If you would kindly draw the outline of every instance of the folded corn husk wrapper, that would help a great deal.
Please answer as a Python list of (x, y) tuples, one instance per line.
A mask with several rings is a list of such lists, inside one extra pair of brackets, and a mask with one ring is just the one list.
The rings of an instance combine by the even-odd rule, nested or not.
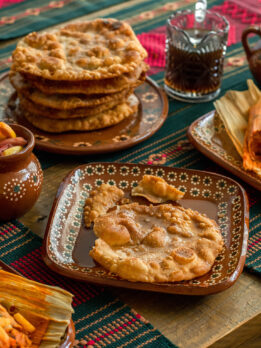
[(31, 339), (33, 343), (32, 347), (49, 348), (54, 348), (59, 347), (63, 336), (70, 321), (73, 310), (71, 304), (73, 295), (66, 291), (60, 288), (46, 285), (35, 282), (14, 274), (0, 270), (0, 303), (7, 303), (12, 306), (15, 306), (18, 310), (36, 329), (32, 334)]
[[(261, 98), (261, 92), (252, 80), (247, 80), (248, 90), (246, 91), (229, 91), (222, 97), (214, 103), (217, 112), (225, 127), (226, 131), (233, 143), (240, 156), (243, 158), (243, 168), (247, 170), (254, 171), (257, 175), (261, 176), (261, 163), (256, 160), (255, 155), (249, 146), (252, 142), (254, 128), (249, 125), (254, 123), (249, 121), (249, 114), (254, 114), (250, 112), (253, 108), (257, 109), (255, 105)], [(260, 105), (260, 114), (261, 112), (261, 103)], [(256, 111), (254, 116), (256, 119)], [(256, 121), (254, 125), (258, 125)], [(260, 134), (261, 129), (259, 131)]]

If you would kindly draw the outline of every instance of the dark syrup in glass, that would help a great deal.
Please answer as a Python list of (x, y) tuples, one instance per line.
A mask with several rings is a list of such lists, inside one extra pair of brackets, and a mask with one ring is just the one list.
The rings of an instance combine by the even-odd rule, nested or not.
[[(188, 93), (205, 94), (211, 93), (215, 91), (220, 87), (223, 68), (224, 53), (220, 43), (217, 45), (213, 42), (201, 49), (197, 44), (207, 32), (203, 30), (196, 30), (192, 29), (187, 31), (191, 39), (192, 43), (194, 43), (194, 49), (190, 49), (185, 45), (181, 48), (177, 47), (173, 41), (169, 39), (166, 63), (165, 83), (171, 88), (177, 91)], [(215, 50), (215, 45), (219, 48)]]

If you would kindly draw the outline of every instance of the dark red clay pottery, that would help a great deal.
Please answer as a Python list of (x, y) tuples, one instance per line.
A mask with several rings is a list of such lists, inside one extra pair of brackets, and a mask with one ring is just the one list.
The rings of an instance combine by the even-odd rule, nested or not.
[(43, 173), (39, 162), (35, 155), (32, 153), (35, 143), (34, 134), (26, 128), (22, 126), (14, 124), (10, 124), (18, 136), (24, 137), (27, 141), (27, 145), (19, 153), (7, 156), (0, 156), (0, 221), (7, 221), (21, 216), (31, 209), (37, 200), (41, 190), (43, 178)]

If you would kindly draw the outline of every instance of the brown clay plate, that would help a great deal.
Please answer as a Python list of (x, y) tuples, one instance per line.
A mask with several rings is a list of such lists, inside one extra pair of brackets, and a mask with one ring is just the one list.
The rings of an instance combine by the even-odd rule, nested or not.
[(18, 123), (30, 129), (35, 134), (36, 148), (42, 150), (55, 153), (78, 155), (104, 153), (116, 151), (128, 148), (145, 140), (150, 137), (163, 125), (168, 113), (168, 100), (165, 93), (154, 81), (147, 77), (145, 82), (134, 91), (140, 102), (138, 112), (117, 125), (100, 130), (87, 132), (69, 132), (60, 134), (56, 133), (49, 133), (39, 130), (31, 125), (18, 111), (16, 94), (8, 79), (8, 74), (4, 74), (0, 80), (0, 119), (9, 123)]
[[(67, 330), (59, 348), (71, 348), (73, 345), (74, 340), (75, 336), (75, 330), (74, 325), (72, 320), (71, 319), (67, 329)], [(6, 264), (2, 261), (0, 259), (0, 269), (1, 269), (8, 272), (18, 274), (16, 275), (21, 275), (21, 274), (11, 267)]]
[(196, 148), (206, 156), (244, 181), (259, 190), (261, 190), (261, 179), (255, 173), (244, 171), (242, 164), (242, 160), (229, 137), (222, 122), (214, 110), (212, 111), (193, 122), (190, 126), (187, 133), (189, 139)]
[[(231, 179), (217, 174), (193, 170), (136, 164), (104, 163), (90, 163), (78, 167), (68, 174), (59, 187), (49, 218), (46, 230), (43, 251), (43, 259), (51, 269), (65, 276), (93, 283), (112, 286), (177, 294), (202, 295), (221, 291), (229, 287), (235, 282), (242, 271), (246, 256), (248, 233), (248, 203), (245, 191), (240, 185)], [(225, 242), (223, 250), (217, 258), (211, 272), (201, 277), (190, 281), (171, 283), (150, 283), (132, 282), (121, 279), (114, 274), (110, 273), (93, 261), (89, 255), (89, 251), (93, 246), (95, 238), (93, 231), (85, 227), (83, 221), (83, 208), (90, 191), (103, 183), (108, 183), (112, 185), (116, 185), (125, 191), (128, 198), (131, 190), (145, 174), (151, 174), (162, 177), (169, 183), (174, 185), (185, 192), (184, 198), (178, 202), (183, 206), (192, 208), (206, 214), (210, 218), (215, 219), (219, 225)], [(148, 204), (144, 198), (134, 196), (132, 200)]]

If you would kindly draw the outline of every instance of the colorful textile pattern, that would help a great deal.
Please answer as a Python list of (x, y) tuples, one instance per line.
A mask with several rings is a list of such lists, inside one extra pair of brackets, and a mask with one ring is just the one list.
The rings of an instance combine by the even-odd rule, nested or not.
[[(13, 5), (1, 8), (0, 11), (0, 40), (7, 40), (25, 35), (33, 31), (37, 31), (62, 22), (88, 14), (107, 7), (115, 5), (122, 2), (121, 0), (112, 0), (108, 1), (104, 0), (87, 1), (77, 0), (60, 0), (56, 1), (44, 0), (34, 0), (16, 1), (10, 0)], [(3, 6), (6, 5), (4, 1)]]
[(97, 287), (65, 278), (54, 273), (48, 269), (41, 259), (41, 239), (35, 235), (19, 222), (15, 221), (0, 225), (0, 259), (9, 265), (26, 277), (46, 284), (59, 286), (69, 291), (74, 294), (73, 305), (74, 310), (73, 319), (75, 325), (76, 335), (75, 348), (82, 347), (117, 347), (160, 347), (173, 348), (177, 347), (169, 341), (145, 319), (139, 314), (120, 301), (102, 287)]
[[(79, 159), (79, 164), (91, 161), (111, 161), (141, 163), (200, 169), (218, 172), (224, 175), (232, 177), (230, 173), (226, 172), (195, 150), (187, 140), (186, 133), (188, 126), (196, 119), (213, 109), (213, 103), (195, 104), (188, 104), (169, 99), (169, 115), (162, 128), (151, 138), (141, 144), (123, 152), (99, 157), (84, 156)], [(150, 73), (152, 77), (159, 85), (163, 85), (164, 73), (164, 54), (163, 50), (164, 42), (164, 28), (166, 20), (173, 11), (179, 8), (193, 8), (194, 4), (192, 0), (177, 0), (172, 2), (160, 0), (151, 2), (144, 1), (114, 12), (108, 11), (105, 16), (127, 20), (133, 27), (142, 42), (149, 52)], [(222, 1), (214, 0), (209, 0), (207, 6), (225, 15), (230, 22), (231, 28), (236, 27), (235, 33), (230, 34), (231, 42), (228, 48), (224, 66), (224, 71), (221, 96), (229, 89), (242, 90), (247, 89), (246, 80), (252, 78), (240, 40), (242, 29), (252, 23), (260, 24), (261, 5), (260, 0), (257, 5), (254, 0), (243, 2), (239, 0)], [(261, 199), (258, 193), (243, 182), (239, 182), (247, 191), (250, 203), (250, 235), (247, 262), (247, 269), (261, 274)], [(11, 44), (0, 50), (0, 72), (7, 71), (11, 62), (10, 57), (15, 45)], [(61, 162), (60, 156), (42, 153), (37, 153), (44, 169)], [(249, 39), (252, 46), (260, 39), (256, 36)], [(13, 34), (17, 35), (17, 30), (14, 23)], [(33, 25), (31, 30), (36, 29)]]
[(4, 7), (10, 6), (10, 5), (24, 1), (26, 0), (0, 0), (0, 9)]
[[(54, 273), (47, 268), (41, 258), (41, 240), (18, 221), (14, 221), (0, 225), (0, 258), (26, 277), (49, 284), (61, 286), (75, 294), (73, 304), (75, 312), (73, 318), (76, 329), (76, 338), (75, 347), (127, 347), (176, 347), (141, 316), (116, 298), (103, 288), (69, 280)], [(149, 53), (148, 62), (151, 66), (150, 75), (159, 85), (163, 85), (165, 60), (165, 22), (172, 12), (180, 8), (193, 8), (195, 0), (156, 0), (152, 1), (142, 0), (129, 6), (112, 11), (110, 7), (117, 4), (124, 4), (124, 0), (97, 0), (93, 1), (83, 0), (0, 0), (0, 40), (17, 38), (30, 32), (39, 30), (104, 9), (102, 16), (126, 20), (132, 25), (140, 40)], [(78, 164), (94, 161), (107, 161), (128, 162), (191, 168), (216, 172), (232, 177), (230, 173), (226, 172), (195, 150), (186, 137), (186, 132), (189, 126), (194, 120), (213, 109), (213, 103), (197, 104), (188, 104), (169, 99), (169, 115), (163, 126), (153, 137), (130, 149), (118, 153), (95, 157), (85, 156), (77, 159)], [(240, 40), (242, 30), (249, 25), (261, 23), (261, 2), (254, 0), (243, 1), (239, 0), (222, 1), (218, 0), (208, 0), (208, 7), (226, 16), (230, 23), (228, 49), (225, 61), (222, 88), (222, 94), (231, 89), (246, 90), (246, 79), (252, 78)], [(239, 182), (247, 191), (250, 204), (250, 234), (246, 266), (248, 270), (261, 274), (261, 195), (243, 182)], [(15, 42), (0, 49), (0, 73), (8, 71), (11, 63), (11, 54), (15, 47)], [(36, 152), (44, 170), (63, 161), (61, 155), (47, 154), (43, 152)], [(252, 46), (259, 39), (255, 37), (250, 39)]]

